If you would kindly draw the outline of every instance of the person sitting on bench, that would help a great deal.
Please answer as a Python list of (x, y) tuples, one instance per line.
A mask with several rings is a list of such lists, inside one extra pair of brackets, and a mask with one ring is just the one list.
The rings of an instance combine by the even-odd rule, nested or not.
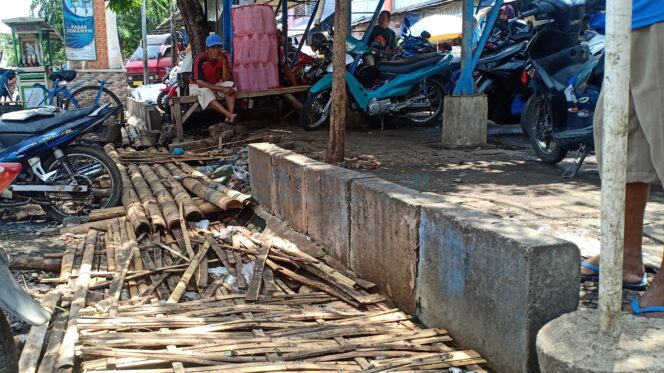
[[(219, 35), (213, 34), (206, 37), (206, 52), (200, 54), (196, 56), (193, 62), (191, 80), (189, 87), (189, 91), (192, 96), (197, 96), (200, 105), (203, 110), (211, 108), (227, 117), (226, 122), (233, 123), (237, 120), (237, 114), (234, 113), (236, 88), (234, 84), (231, 80), (231, 71), (229, 57), (223, 53), (223, 43)], [(222, 105), (217, 99), (224, 99), (226, 106)]]

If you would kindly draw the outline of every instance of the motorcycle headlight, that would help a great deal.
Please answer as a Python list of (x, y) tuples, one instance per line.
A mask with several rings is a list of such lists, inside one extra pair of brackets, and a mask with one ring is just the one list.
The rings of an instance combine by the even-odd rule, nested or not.
[(133, 81), (133, 77), (132, 76), (128, 76), (127, 79), (129, 81)]

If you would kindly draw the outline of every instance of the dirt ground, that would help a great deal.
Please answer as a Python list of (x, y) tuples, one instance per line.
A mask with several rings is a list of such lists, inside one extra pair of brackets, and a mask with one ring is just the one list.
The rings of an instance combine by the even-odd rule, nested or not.
[[(600, 180), (594, 155), (589, 156), (577, 178), (562, 178), (562, 172), (574, 161), (570, 156), (555, 167), (542, 163), (532, 151), (527, 139), (518, 126), (490, 126), (489, 145), (467, 149), (444, 148), (441, 144), (441, 127), (418, 128), (388, 124), (385, 129), (351, 129), (346, 134), (346, 160), (342, 166), (374, 175), (419, 191), (440, 194), (452, 201), (576, 243), (584, 256), (599, 254), (600, 208)], [(664, 192), (660, 187), (652, 191), (645, 218), (644, 254), (647, 266), (657, 270), (661, 264), (664, 239)], [(293, 123), (279, 123), (260, 130), (284, 133), (281, 145), (319, 160), (324, 159), (327, 144), (328, 130), (306, 132)]]

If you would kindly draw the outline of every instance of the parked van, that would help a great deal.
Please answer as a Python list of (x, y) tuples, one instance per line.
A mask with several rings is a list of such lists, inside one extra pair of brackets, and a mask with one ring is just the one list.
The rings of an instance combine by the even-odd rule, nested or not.
[[(160, 83), (167, 74), (167, 69), (172, 68), (171, 53), (171, 34), (160, 34), (158, 35), (147, 35), (148, 69), (149, 84), (153, 84)], [(139, 86), (144, 84), (143, 79), (143, 47), (139, 46), (126, 63), (125, 68), (127, 72), (127, 83), (132, 86)], [(178, 53), (185, 48), (181, 40), (176, 44), (178, 47)]]

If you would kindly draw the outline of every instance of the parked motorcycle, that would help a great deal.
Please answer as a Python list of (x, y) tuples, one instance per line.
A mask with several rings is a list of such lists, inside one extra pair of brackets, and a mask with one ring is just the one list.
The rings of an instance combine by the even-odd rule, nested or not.
[(117, 111), (122, 110), (122, 106), (111, 106), (107, 103), (103, 105), (65, 111), (52, 107), (33, 109), (3, 114), (0, 123), (0, 162), (21, 163), (22, 169), (14, 183), (0, 194), (0, 207), (10, 207), (33, 203), (39, 204), (48, 215), (57, 221), (61, 221), (68, 216), (83, 216), (88, 214), (91, 209), (99, 209), (114, 206), (120, 201), (122, 189), (121, 175), (115, 163), (104, 151), (97, 147), (81, 143), (80, 138), (85, 134), (100, 130), (107, 119), (113, 118)]
[(603, 56), (594, 56), (587, 44), (581, 43), (580, 35), (585, 9), (582, 1), (540, 0), (531, 4), (532, 9), (523, 13), (524, 16), (534, 16), (539, 25), (527, 51), (528, 59), (525, 70), (530, 80), (529, 84), (532, 94), (528, 101), (522, 117), (522, 122), (535, 152), (542, 161), (549, 164), (556, 164), (566, 157), (568, 151), (577, 151), (578, 158), (573, 165), (564, 172), (563, 176), (568, 177), (576, 176), (586, 156), (594, 150), (593, 135), (593, 116), (603, 77)]
[(487, 95), (488, 107), (488, 118), (496, 123), (503, 124), (519, 123), (521, 114), (525, 103), (522, 99), (525, 89), (523, 77), (524, 67), (526, 60), (526, 50), (528, 41), (531, 36), (527, 25), (520, 25), (518, 19), (504, 21), (505, 25), (492, 35), (487, 42), (474, 72), (474, 77), (478, 92)]
[(164, 87), (160, 88), (160, 92), (157, 98), (157, 107), (167, 114), (170, 114), (170, 104), (169, 102), (172, 97), (176, 97), (178, 92), (177, 77), (177, 73), (180, 71), (179, 66), (177, 66), (172, 69), (168, 71), (163, 81)]
[[(443, 82), (437, 77), (444, 71), (448, 71), (452, 56), (448, 53), (431, 52), (404, 59), (393, 61), (387, 61), (384, 52), (370, 48), (359, 40), (349, 36), (346, 40), (346, 82), (351, 100), (351, 109), (361, 111), (364, 115), (381, 120), (381, 126), (385, 116), (398, 116), (415, 125), (430, 125), (439, 123), (442, 116), (445, 92)], [(330, 114), (332, 79), (332, 64), (330, 64), (326, 75), (311, 87), (309, 95), (300, 114), (300, 125), (307, 130), (314, 130), (328, 123)], [(352, 74), (352, 67), (359, 58), (362, 62)]]
[[(12, 315), (34, 326), (41, 325), (49, 321), (51, 317), (51, 313), (42, 307), (20, 287), (8, 267), (9, 260), (5, 251), (0, 247), (0, 307), (2, 311), (0, 311), (0, 373), (18, 373), (18, 356), (8, 321), (3, 311)], [(4, 191), (7, 187), (21, 172), (21, 163), (0, 163), (0, 192)]]

